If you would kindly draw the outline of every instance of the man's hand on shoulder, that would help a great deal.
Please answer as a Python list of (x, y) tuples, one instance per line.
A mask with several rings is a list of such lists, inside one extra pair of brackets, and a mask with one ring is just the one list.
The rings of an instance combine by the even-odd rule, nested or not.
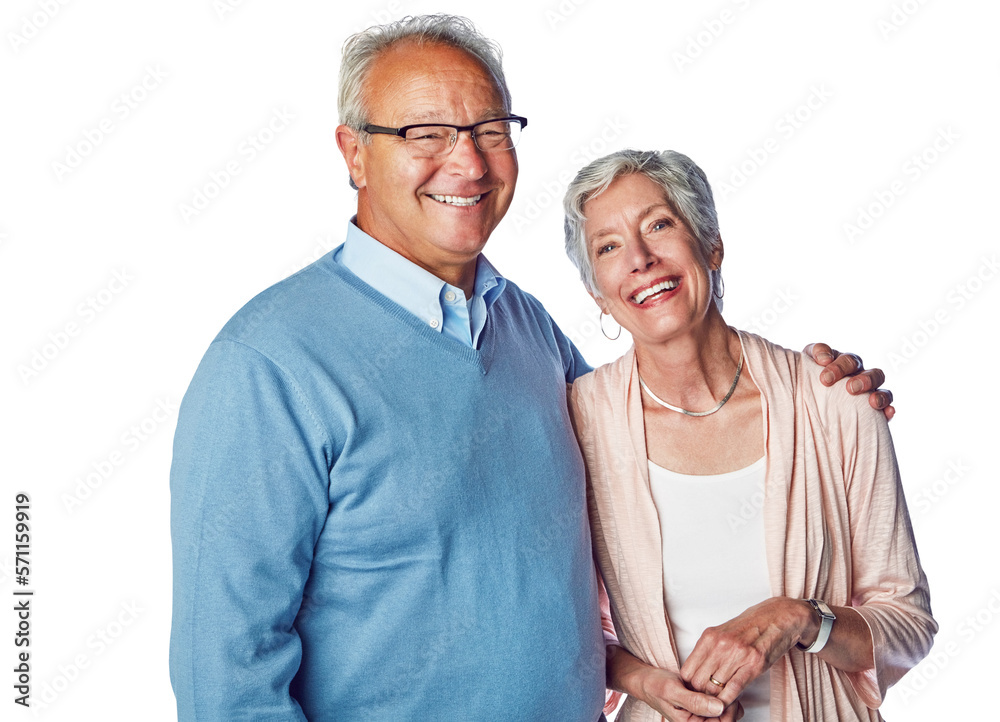
[(846, 383), (847, 391), (855, 396), (869, 391), (869, 403), (873, 408), (884, 411), (887, 420), (891, 420), (896, 410), (892, 405), (893, 397), (891, 391), (879, 388), (885, 380), (885, 375), (881, 369), (865, 370), (861, 358), (852, 352), (841, 353), (824, 343), (814, 343), (804, 347), (803, 352), (819, 365), (826, 367), (819, 378), (825, 386), (831, 386), (845, 376), (854, 376)]

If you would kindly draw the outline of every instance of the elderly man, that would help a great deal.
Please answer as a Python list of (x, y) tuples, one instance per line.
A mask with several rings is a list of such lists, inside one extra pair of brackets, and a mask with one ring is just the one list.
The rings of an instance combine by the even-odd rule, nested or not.
[(511, 202), (518, 171), (514, 146), (526, 119), (513, 115), (498, 49), (463, 19), (435, 15), (371, 29), (347, 41), (341, 70), (338, 142), (359, 197), (343, 246), (255, 298), (230, 321), (209, 348), (181, 405), (171, 477), (175, 591), (170, 673), (181, 720), (425, 720), (598, 720), (604, 699), (604, 647), (586, 514), (583, 467), (566, 411), (565, 384), (590, 369), (537, 301), (499, 274), (480, 253)]

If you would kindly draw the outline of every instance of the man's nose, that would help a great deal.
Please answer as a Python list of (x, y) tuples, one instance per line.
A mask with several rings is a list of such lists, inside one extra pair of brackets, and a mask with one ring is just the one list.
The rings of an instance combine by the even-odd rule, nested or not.
[(456, 171), (468, 178), (476, 180), (484, 176), (488, 169), (484, 152), (477, 146), (470, 130), (459, 132), (451, 152), (448, 156), (448, 164), (454, 167)]

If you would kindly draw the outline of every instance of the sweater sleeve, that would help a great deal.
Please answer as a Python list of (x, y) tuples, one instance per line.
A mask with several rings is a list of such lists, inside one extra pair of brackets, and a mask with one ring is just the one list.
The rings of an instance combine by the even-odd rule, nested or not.
[(527, 308), (525, 322), (533, 323), (544, 329), (544, 333), (554, 352), (559, 357), (567, 384), (572, 384), (577, 378), (586, 374), (593, 370), (583, 357), (575, 345), (548, 313), (538, 299), (531, 295), (522, 291), (508, 280), (508, 286), (513, 288), (526, 300)]
[(551, 325), (559, 353), (563, 361), (563, 366), (567, 383), (573, 383), (575, 379), (590, 372), (592, 368), (586, 361), (574, 343), (563, 333), (553, 319)]
[(170, 648), (170, 673), (180, 720), (306, 720), (289, 687), (301, 661), (301, 644), (293, 624), (300, 607), (316, 541), (327, 517), (330, 447), (299, 389), (289, 376), (256, 350), (237, 342), (216, 340), (208, 350), (181, 405), (170, 477), (174, 598)]
[(845, 393), (840, 400), (844, 406), (839, 417), (848, 507), (850, 516), (853, 568), (852, 605), (864, 618), (872, 634), (875, 667), (848, 676), (857, 694), (872, 709), (879, 707), (887, 690), (929, 652), (937, 626), (931, 614), (928, 584), (920, 564), (891, 438), (884, 415), (869, 408), (866, 399), (847, 397)]

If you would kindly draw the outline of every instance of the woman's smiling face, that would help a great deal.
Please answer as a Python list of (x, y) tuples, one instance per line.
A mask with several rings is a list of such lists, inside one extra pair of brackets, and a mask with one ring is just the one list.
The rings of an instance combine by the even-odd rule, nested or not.
[(609, 313), (640, 342), (657, 343), (692, 329), (704, 319), (712, 303), (711, 270), (719, 268), (723, 254), (721, 240), (708, 257), (688, 226), (675, 211), (662, 188), (644, 174), (635, 173), (617, 178), (603, 193), (587, 201), (583, 207), (585, 234), (598, 292), (595, 300), (604, 312)]

